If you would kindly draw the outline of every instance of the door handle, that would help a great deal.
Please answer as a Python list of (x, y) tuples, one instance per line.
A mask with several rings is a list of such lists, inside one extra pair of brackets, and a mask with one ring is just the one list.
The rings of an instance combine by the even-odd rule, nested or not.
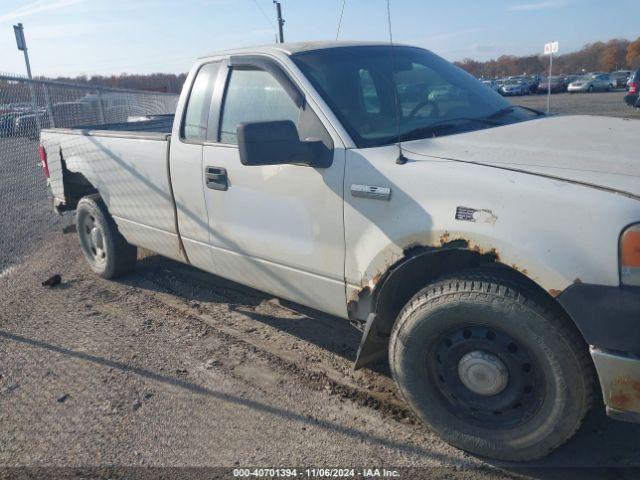
[(207, 166), (205, 170), (205, 176), (206, 186), (211, 189), (224, 191), (228, 190), (228, 180), (227, 173), (225, 168), (212, 166)]

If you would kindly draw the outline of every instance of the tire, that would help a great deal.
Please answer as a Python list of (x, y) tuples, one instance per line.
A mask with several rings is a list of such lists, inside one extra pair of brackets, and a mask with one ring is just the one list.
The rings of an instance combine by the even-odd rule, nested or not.
[(614, 88), (613, 85), (609, 84), (607, 87), (607, 92), (609, 92), (613, 91)]
[(137, 256), (137, 248), (129, 244), (120, 233), (104, 202), (98, 194), (84, 196), (78, 203), (76, 211), (76, 227), (80, 242), (81, 249), (91, 269), (97, 274), (106, 279), (115, 278), (130, 272), (135, 268)]
[(517, 461), (533, 460), (544, 456), (574, 435), (591, 405), (593, 397), (594, 375), (587, 347), (577, 330), (556, 312), (551, 302), (501, 274), (493, 272), (469, 272), (442, 279), (418, 292), (401, 311), (392, 331), (389, 347), (389, 361), (393, 377), (402, 396), (421, 420), (447, 442), (471, 453), (500, 460)]
[(593, 93), (594, 89), (593, 85), (590, 85), (588, 88), (588, 93)]

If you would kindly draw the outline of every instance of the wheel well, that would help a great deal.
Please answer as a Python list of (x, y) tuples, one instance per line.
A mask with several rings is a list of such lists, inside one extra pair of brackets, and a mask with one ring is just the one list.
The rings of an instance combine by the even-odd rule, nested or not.
[(78, 172), (73, 172), (67, 169), (65, 162), (61, 155), (65, 203), (66, 210), (75, 210), (81, 198), (87, 195), (99, 193), (98, 191), (82, 173)]
[(372, 309), (378, 316), (378, 331), (383, 334), (389, 334), (397, 316), (406, 304), (418, 291), (442, 276), (466, 270), (480, 268), (485, 269), (493, 269), (536, 294), (540, 298), (545, 298), (554, 308), (558, 308), (566, 316), (565, 312), (546, 291), (523, 273), (512, 267), (501, 263), (494, 252), (482, 253), (464, 248), (449, 248), (435, 249), (421, 248), (409, 253), (400, 263), (389, 270), (372, 294)]

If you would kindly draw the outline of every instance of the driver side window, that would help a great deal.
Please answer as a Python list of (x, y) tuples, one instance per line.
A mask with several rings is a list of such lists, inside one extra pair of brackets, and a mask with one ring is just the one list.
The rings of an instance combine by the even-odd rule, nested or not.
[(283, 88), (271, 74), (262, 70), (254, 69), (233, 69), (230, 73), (222, 109), (222, 116), (220, 132), (220, 143), (237, 144), (237, 136), (236, 129), (238, 124), (246, 122), (281, 120), (291, 120), (298, 127), (300, 110)]

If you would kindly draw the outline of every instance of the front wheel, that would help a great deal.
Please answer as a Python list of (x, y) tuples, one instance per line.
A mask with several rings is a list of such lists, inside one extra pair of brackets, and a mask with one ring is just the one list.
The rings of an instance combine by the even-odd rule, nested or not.
[(81, 249), (91, 269), (103, 278), (115, 278), (133, 270), (137, 259), (137, 248), (129, 244), (121, 234), (102, 199), (98, 194), (83, 197), (78, 203), (76, 211), (76, 227), (80, 242)]
[(401, 394), (424, 423), (448, 442), (472, 453), (503, 460), (520, 461), (542, 457), (571, 437), (578, 429), (593, 399), (593, 374), (587, 348), (577, 330), (556, 314), (543, 299), (496, 273), (466, 273), (439, 281), (418, 292), (399, 315), (390, 338), (389, 359), (392, 373)]

